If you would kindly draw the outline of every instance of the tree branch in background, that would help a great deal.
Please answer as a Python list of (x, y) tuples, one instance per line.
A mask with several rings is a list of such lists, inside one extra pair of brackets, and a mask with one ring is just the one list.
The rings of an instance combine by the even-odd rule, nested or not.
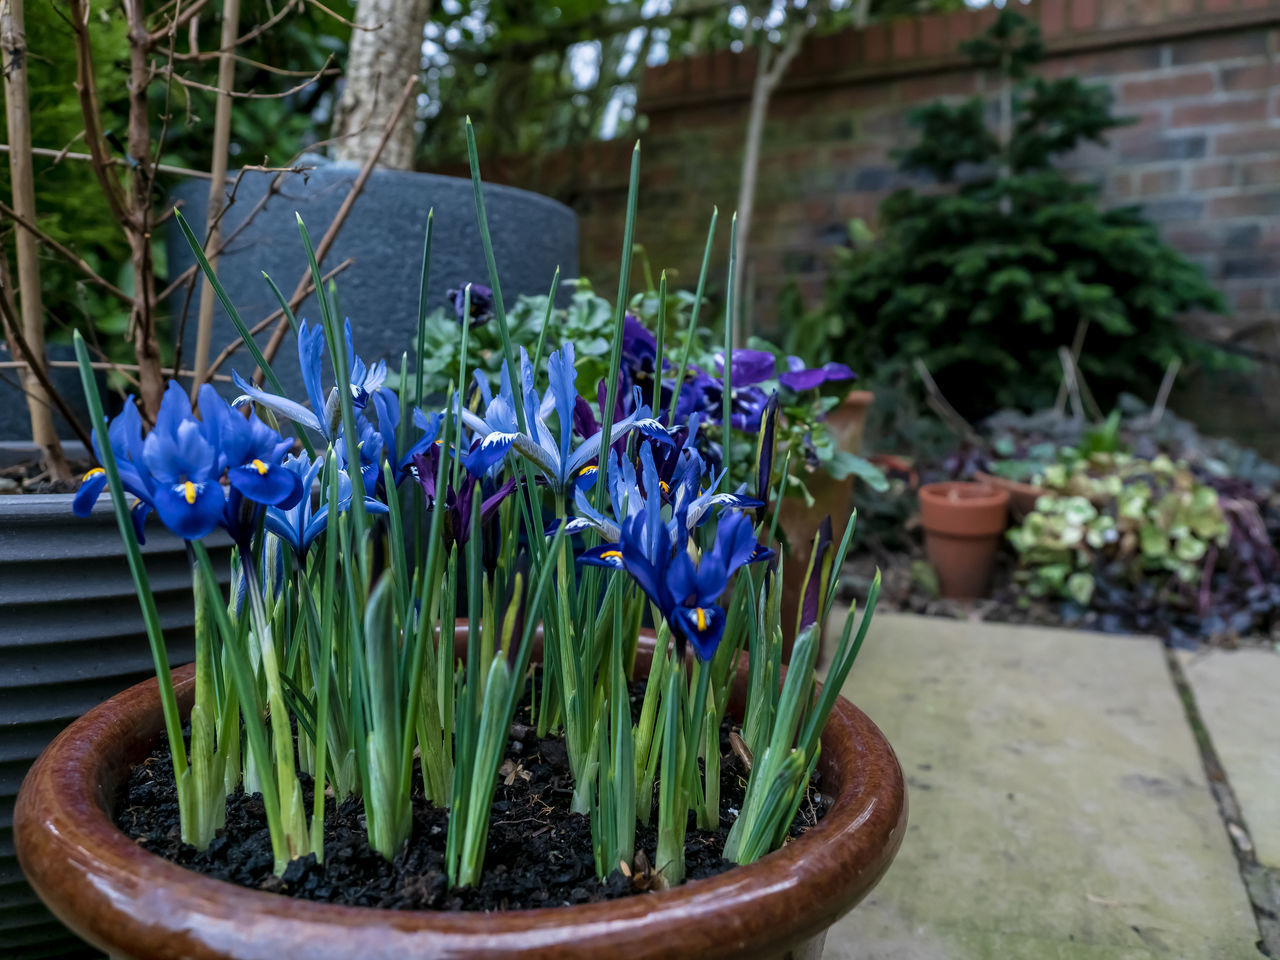
[[(215, 111), (214, 132), (211, 154), (211, 176), (206, 219), (207, 228), (205, 248), (210, 249), (220, 244), (220, 220), (231, 202), (225, 196), (230, 140), (231, 115), (235, 68), (234, 54), (228, 50), (220, 55), (217, 85), (219, 90)], [(212, 285), (206, 277), (202, 283), (194, 364), (195, 371), (204, 371), (208, 365), (212, 336), (215, 301)], [(225, 0), (222, 16), (220, 48), (224, 50), (233, 43), (239, 28), (240, 0)], [(192, 381), (191, 399), (194, 405), (203, 377), (196, 373)], [(215, 271), (218, 263), (216, 253), (209, 261)]]
[[(245, 344), (239, 337), (229, 343), (211, 363), (205, 373), (205, 380), (214, 379), (214, 373), (235, 353)], [(285, 318), (283, 309), (278, 309), (250, 329), (251, 335), (256, 335), (269, 328), (271, 324)], [(355, 263), (351, 258), (347, 258), (331, 270), (321, 276), (322, 282), (327, 282)], [(309, 279), (302, 297), (309, 295), (314, 289), (314, 285)], [(297, 304), (291, 303), (290, 309), (295, 309)], [(300, 297), (296, 303), (302, 302)]]
[(76, 83), (85, 130), (84, 138), (89, 151), (94, 172), (114, 219), (124, 227), (128, 220), (124, 192), (112, 169), (115, 162), (109, 154), (103, 131), (97, 92), (91, 40), (88, 32), (89, 6), (87, 0), (70, 0), (70, 22), (73, 32), (77, 70)]
[[(21, 323), (6, 309), (7, 338), (20, 346), (27, 368), (23, 378), (33, 441), (40, 450), (44, 467), (54, 480), (69, 480), (70, 474), (53, 422), (49, 405), (52, 387), (45, 372), (44, 323), (39, 264), (39, 241), (30, 231), (20, 230), (14, 235), (20, 291)], [(15, 213), (32, 224), (36, 219), (33, 160), (31, 152), (28, 79), (23, 0), (0, 0), (0, 44), (3, 48), (3, 85), (5, 93), (7, 130), (10, 144), (9, 163)]]
[(106, 291), (126, 305), (132, 305), (132, 297), (127, 293), (101, 276), (85, 261), (74, 252), (46, 233), (35, 224), (21, 215), (11, 207), (0, 201), (0, 214), (16, 223), (57, 254), (84, 274), (87, 280)]
[[(56, 407), (87, 449), (92, 450), (91, 437), (49, 378), (43, 356), (38, 356), (23, 334), (22, 323), (18, 317), (13, 288), (9, 276), (7, 255), (0, 249), (0, 329), (13, 349), (11, 353), (22, 357), (19, 368), (23, 374), (21, 386), (28, 399), (29, 408), (39, 403), (46, 418), (50, 413), (50, 404)], [(44, 457), (43, 467), (56, 479), (70, 479), (70, 471), (55, 433), (53, 445), (56, 457)], [(33, 391), (32, 379), (40, 388)], [(36, 444), (41, 444), (32, 433)]]
[(748, 265), (747, 254), (752, 223), (763, 131), (770, 101), (774, 92), (797, 54), (808, 31), (806, 22), (802, 16), (791, 26), (782, 49), (775, 48), (766, 38), (759, 46), (756, 74), (754, 80), (740, 178), (737, 214), (736, 258), (739, 268), (732, 299), (739, 311), (733, 332), (735, 346), (740, 346), (745, 340), (751, 316), (743, 317), (741, 308), (748, 303), (746, 277), (755, 275)]

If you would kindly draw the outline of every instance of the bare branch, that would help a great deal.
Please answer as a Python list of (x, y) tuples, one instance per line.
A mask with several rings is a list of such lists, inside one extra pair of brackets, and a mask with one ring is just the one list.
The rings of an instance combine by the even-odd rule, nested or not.
[(0, 213), (34, 235), (41, 242), (83, 273), (89, 281), (102, 288), (125, 304), (131, 306), (133, 302), (132, 296), (108, 281), (95, 271), (79, 256), (39, 228), (0, 200)]
[[(227, 345), (213, 361), (209, 366), (203, 379), (207, 380), (213, 377), (214, 373), (236, 352), (244, 345), (242, 340), (238, 338)], [(256, 335), (267, 329), (271, 324), (284, 319), (284, 313), (282, 309), (277, 310), (250, 329), (251, 335)], [(322, 282), (327, 282), (351, 266), (355, 262), (349, 257), (327, 273), (322, 276)], [(314, 285), (308, 281), (302, 295), (304, 297), (314, 291)], [(291, 310), (295, 307), (291, 302)], [(297, 302), (302, 302), (300, 297)]]
[(108, 151), (101, 123), (101, 115), (98, 101), (92, 47), (88, 29), (89, 5), (87, 0), (70, 0), (70, 20), (75, 44), (77, 77), (75, 85), (79, 95), (82, 118), (85, 126), (85, 139), (90, 153), (92, 165), (114, 219), (127, 230), (130, 221), (124, 191), (111, 169), (114, 163)]
[(266, 100), (286, 98), (306, 88), (323, 76), (341, 72), (336, 69), (330, 71), (329, 66), (333, 56), (329, 56), (320, 70), (308, 75), (307, 79), (284, 91), (269, 93), (257, 93), (250, 91), (237, 91), (223, 89), (215, 85), (206, 84), (178, 75), (169, 65), (152, 67), (152, 73), (157, 76), (167, 76), (187, 88), (197, 89), (236, 99)]
[[(213, 59), (222, 54), (231, 52), (259, 36), (269, 30), (296, 8), (301, 9), (305, 0), (289, 0), (281, 10), (274, 14), (270, 18), (239, 37), (230, 45), (213, 51), (182, 54), (175, 54), (175, 60), (200, 60)], [(195, 49), (194, 42), (191, 48)]]

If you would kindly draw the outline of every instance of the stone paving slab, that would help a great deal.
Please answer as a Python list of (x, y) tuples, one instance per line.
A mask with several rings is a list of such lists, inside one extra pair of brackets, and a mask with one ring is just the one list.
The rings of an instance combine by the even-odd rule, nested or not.
[(1238, 801), (1260, 862), (1272, 868), (1280, 868), (1280, 654), (1268, 649), (1243, 649), (1234, 651), (1212, 650), (1186, 655), (1181, 659), (1202, 719)]
[(831, 931), (825, 955), (830, 960), (1148, 960), (1256, 960), (1257, 927), (1180, 702), (1173, 688), (1158, 641), (887, 614), (878, 618), (844, 691), (880, 725), (896, 749), (910, 788), (910, 824), (899, 857), (878, 888)]

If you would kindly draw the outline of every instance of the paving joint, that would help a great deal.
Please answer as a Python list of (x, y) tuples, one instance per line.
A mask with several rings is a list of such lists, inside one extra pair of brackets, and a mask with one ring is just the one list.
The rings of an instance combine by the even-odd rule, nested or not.
[(1172, 649), (1165, 648), (1165, 658), (1172, 682), (1181, 702), (1198, 749), (1208, 783), (1236, 859), (1240, 874), (1252, 907), (1260, 938), (1256, 945), (1262, 956), (1280, 960), (1280, 871), (1260, 863), (1241, 806), (1212, 741), (1208, 728), (1200, 713), (1193, 690), (1181, 663)]

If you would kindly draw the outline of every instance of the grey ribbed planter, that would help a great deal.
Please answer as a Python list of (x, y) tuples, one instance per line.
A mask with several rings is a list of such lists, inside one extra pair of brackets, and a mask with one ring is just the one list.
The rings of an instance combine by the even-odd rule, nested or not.
[[(341, 312), (352, 321), (357, 349), (366, 360), (386, 359), (394, 369), (416, 335), (423, 234), (428, 210), (434, 207), (434, 226), (427, 302), (430, 309), (447, 306), (446, 291), (473, 282), (490, 284), (477, 225), (471, 180), (422, 173), (377, 169), (369, 178), (321, 269), (326, 272), (350, 257), (354, 263), (335, 278)], [(358, 175), (359, 168), (309, 156), (302, 161), (321, 165), (305, 174), (287, 175), (282, 188), (229, 246), (217, 265), (219, 277), (244, 321), (252, 326), (279, 306), (261, 273), (267, 272), (288, 297), (307, 266), (294, 212), (300, 213), (317, 245)], [(578, 275), (578, 218), (570, 208), (546, 196), (488, 183), (482, 188), (505, 301), (511, 303), (520, 294), (546, 294), (557, 266), (562, 280)], [(235, 201), (221, 222), (224, 235), (231, 235), (264, 196), (274, 175), (252, 172), (241, 178)], [(173, 187), (169, 198), (180, 205), (197, 236), (203, 236), (208, 194), (208, 181), (188, 180)], [(288, 342), (272, 364), (290, 396), (303, 396), (294, 344)], [(175, 226), (168, 236), (169, 261), (174, 275), (194, 262), (189, 247)], [(216, 308), (212, 356), (237, 335), (220, 305)], [(184, 365), (194, 356), (199, 290), (191, 301), (183, 349)], [(254, 362), (243, 349), (219, 372), (251, 374)], [(298, 319), (319, 320), (316, 299), (311, 295), (297, 312)], [(175, 297), (173, 309), (182, 309), (184, 290)]]
[[(26, 770), (44, 747), (70, 721), (154, 671), (136, 596), (109, 497), (103, 496), (91, 518), (81, 520), (70, 512), (71, 495), (0, 495), (0, 956), (7, 960), (98, 955), (72, 936), (48, 913), (25, 882), (15, 857), (12, 833), (13, 803)], [(190, 661), (193, 646), (191, 585), (184, 544), (153, 521), (143, 550), (173, 664)], [(216, 557), (227, 558), (226, 538), (216, 541), (220, 546)]]

